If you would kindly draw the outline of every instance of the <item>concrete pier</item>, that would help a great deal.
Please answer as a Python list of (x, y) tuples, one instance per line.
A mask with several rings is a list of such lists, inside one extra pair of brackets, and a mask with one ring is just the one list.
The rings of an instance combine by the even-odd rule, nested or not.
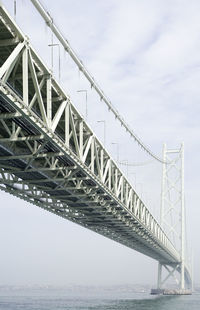
[(188, 289), (180, 290), (182, 289), (151, 289), (151, 295), (192, 295), (192, 291)]

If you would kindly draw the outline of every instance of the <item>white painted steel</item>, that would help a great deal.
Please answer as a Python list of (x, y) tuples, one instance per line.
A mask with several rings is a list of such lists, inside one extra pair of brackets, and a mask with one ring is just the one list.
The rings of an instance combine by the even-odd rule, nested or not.
[[(168, 235), (173, 234), (174, 236), (174, 240), (176, 239), (177, 244), (176, 245), (179, 249), (181, 260), (175, 267), (171, 268), (167, 267), (161, 262), (158, 263), (158, 278), (157, 287), (159, 290), (172, 275), (182, 291), (185, 289), (185, 284), (191, 287), (191, 274), (190, 269), (187, 265), (185, 258), (185, 217), (184, 194), (184, 145), (182, 142), (180, 149), (169, 150), (166, 148), (166, 144), (164, 144), (163, 149), (163, 162), (169, 161), (169, 165), (163, 164), (162, 184), (161, 193), (161, 199), (160, 222), (161, 227), (163, 227)], [(163, 267), (164, 267), (167, 272), (166, 278), (162, 279)], [(179, 225), (177, 225), (175, 218), (175, 213), (177, 214)], [(180, 272), (180, 279), (178, 280), (176, 276), (176, 272)], [(171, 213), (171, 220), (170, 222), (169, 215)], [(173, 195), (172, 189), (176, 193)]]
[(37, 10), (55, 35), (64, 48), (66, 52), (70, 55), (73, 60), (78, 67), (80, 71), (82, 71), (85, 76), (89, 82), (92, 88), (94, 88), (100, 97), (108, 107), (108, 108), (115, 116), (115, 117), (121, 124), (134, 140), (151, 156), (156, 160), (162, 163), (164, 161), (163, 160), (153, 153), (141, 140), (133, 131), (113, 105), (111, 102), (104, 93), (102, 89), (100, 88), (98, 84), (86, 68), (83, 63), (76, 54), (75, 52), (68, 41), (61, 32), (55, 24), (55, 23), (52, 16), (47, 12), (39, 0), (31, 0), (32, 3)]
[(185, 208), (184, 199), (185, 201), (184, 192), (184, 143), (182, 143), (181, 148), (181, 233), (180, 237), (181, 241), (181, 289), (185, 289), (185, 279), (184, 275), (185, 271)]
[[(0, 82), (0, 189), (74, 222), (153, 258), (165, 265), (174, 268), (181, 262), (181, 256), (161, 227), (149, 211), (116, 164), (76, 109), (69, 98), (55, 80), (50, 71), (43, 63), (26, 38), (6, 11), (1, 4), (0, 9), (0, 69), (3, 73)], [(18, 49), (17, 60), (13, 67), (13, 60), (9, 62), (9, 67), (7, 61), (19, 45), (24, 47)], [(4, 46), (9, 38), (13, 44)]]

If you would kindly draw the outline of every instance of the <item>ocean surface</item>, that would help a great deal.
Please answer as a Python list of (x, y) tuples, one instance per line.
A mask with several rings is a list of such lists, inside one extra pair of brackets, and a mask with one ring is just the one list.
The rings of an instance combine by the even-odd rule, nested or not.
[(62, 288), (48, 287), (19, 287), (0, 287), (0, 309), (3, 310), (79, 310), (94, 310), (98, 309), (103, 310), (165, 310), (200, 310), (200, 292), (194, 292), (192, 296), (151, 296), (149, 293), (149, 289), (136, 287), (129, 286), (103, 287), (91, 287), (75, 286)]

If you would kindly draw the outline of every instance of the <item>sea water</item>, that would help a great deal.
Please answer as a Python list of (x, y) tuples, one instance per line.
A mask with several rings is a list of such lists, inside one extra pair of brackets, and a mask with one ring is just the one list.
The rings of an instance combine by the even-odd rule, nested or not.
[(127, 285), (128, 286), (91, 287), (79, 286), (61, 287), (63, 288), (49, 287), (0, 287), (0, 310), (89, 310), (140, 310), (200, 310), (200, 292), (194, 292), (193, 295), (185, 296), (154, 296), (150, 295), (149, 288), (138, 287)]

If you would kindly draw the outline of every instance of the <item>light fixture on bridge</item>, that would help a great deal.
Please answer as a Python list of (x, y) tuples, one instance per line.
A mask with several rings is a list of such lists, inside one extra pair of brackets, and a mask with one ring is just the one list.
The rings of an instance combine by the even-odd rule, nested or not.
[[(50, 47), (51, 47), (51, 61), (52, 73), (53, 71), (53, 48), (57, 46), (58, 48), (59, 58), (58, 63), (59, 77), (59, 81), (60, 83), (61, 75), (61, 67), (60, 52), (60, 46), (61, 45), (52, 43), (47, 45)], [(52, 41), (53, 43), (53, 38)]]
[(96, 122), (101, 123), (102, 123), (104, 127), (104, 138), (103, 142), (104, 144), (104, 149), (106, 145), (106, 121), (104, 120), (99, 120)]
[(17, 6), (17, 4), (16, 0), (14, 0), (14, 18), (15, 22), (16, 20)]
[(129, 173), (129, 164), (128, 160), (123, 160), (118, 163), (121, 165), (127, 166), (126, 167), (126, 175), (128, 179)]
[(117, 163), (119, 163), (119, 143), (115, 142), (112, 142), (111, 144), (116, 146), (117, 152)]
[(86, 89), (82, 89), (77, 91), (79, 93), (83, 92), (81, 93), (85, 93), (85, 117), (86, 121), (88, 117), (88, 113), (87, 100), (87, 90)]

